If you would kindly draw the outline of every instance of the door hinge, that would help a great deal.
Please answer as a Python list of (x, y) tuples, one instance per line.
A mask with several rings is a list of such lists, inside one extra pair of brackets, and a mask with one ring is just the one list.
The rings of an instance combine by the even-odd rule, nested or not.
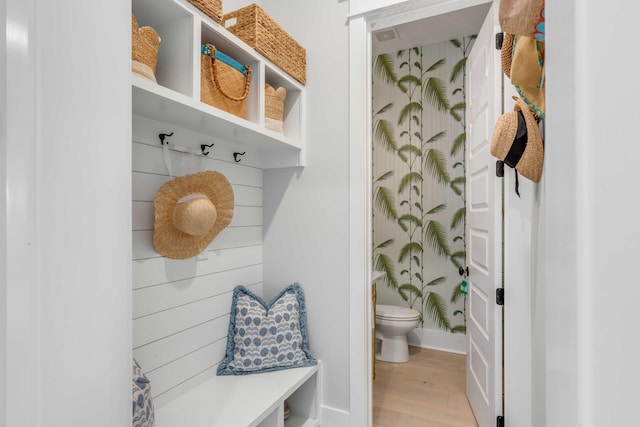
[(504, 177), (504, 161), (500, 160), (497, 160), (496, 163), (496, 176), (499, 177)]
[(496, 301), (497, 305), (504, 305), (504, 288), (497, 288), (496, 291)]
[(495, 40), (496, 50), (501, 50), (502, 48), (504, 37), (504, 33), (502, 32), (496, 33)]
[(502, 416), (497, 416), (497, 420), (496, 425), (498, 427), (504, 427), (504, 417)]

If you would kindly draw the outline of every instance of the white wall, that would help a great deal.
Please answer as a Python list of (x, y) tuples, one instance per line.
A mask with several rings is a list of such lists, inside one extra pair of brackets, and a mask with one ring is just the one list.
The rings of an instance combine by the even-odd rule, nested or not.
[[(38, 200), (39, 262), (40, 388), (42, 421), (49, 425), (84, 425), (89, 418), (97, 425), (114, 426), (130, 421), (130, 403), (131, 325), (130, 321), (131, 253), (129, 201), (131, 197), (130, 155), (130, 59), (126, 47), (130, 45), (130, 4), (124, 2), (96, 4), (75, 0), (54, 3), (39, 0), (37, 9), (39, 65), (38, 79), (40, 114), (38, 122)], [(99, 385), (85, 395), (83, 404), (70, 406), (87, 384)]]
[[(637, 359), (638, 350), (637, 309), (640, 293), (636, 271), (639, 237), (637, 160), (640, 156), (637, 134), (639, 87), (622, 78), (625, 70), (635, 70), (636, 60), (622, 40), (633, 40), (636, 32), (636, 19), (640, 6), (620, 0), (615, 0), (602, 7), (594, 2), (549, 2), (547, 13), (547, 113), (544, 175), (546, 199), (543, 210), (545, 225), (542, 238), (545, 250), (540, 275), (544, 288), (544, 323), (545, 338), (535, 354), (547, 364), (536, 363), (534, 375), (543, 375), (546, 381), (536, 395), (536, 417), (548, 426), (613, 426), (633, 424), (637, 418), (637, 385), (640, 381)], [(612, 23), (616, 31), (592, 31), (604, 22)]]
[(570, 1), (565, 6), (551, 4), (547, 14), (548, 26), (546, 40), (547, 105), (546, 120), (545, 159), (541, 184), (543, 194), (540, 239), (541, 264), (538, 268), (539, 283), (533, 322), (534, 337), (533, 350), (533, 418), (537, 425), (578, 425), (580, 408), (578, 402), (578, 392), (585, 378), (580, 379), (578, 374), (591, 375), (579, 365), (583, 359), (578, 352), (579, 315), (578, 304), (585, 296), (585, 282), (578, 285), (579, 261), (580, 244), (578, 240), (578, 232), (588, 232), (587, 227), (577, 225), (581, 220), (578, 215), (587, 213), (578, 207), (578, 191), (585, 182), (577, 182), (578, 166), (576, 157), (578, 148), (587, 149), (586, 141), (577, 140), (576, 134), (586, 123), (579, 121), (576, 115), (577, 90), (580, 84), (584, 90), (584, 81), (574, 74), (578, 61), (584, 60), (576, 49), (577, 22), (584, 7)]
[(6, 382), (1, 386), (7, 399), (0, 426), (85, 426), (90, 419), (93, 426), (125, 426), (130, 424), (131, 322), (131, 233), (130, 121), (130, 4), (126, 2), (89, 3), (75, 0), (63, 0), (58, 2), (9, 0), (6, 4), (7, 74), (3, 75), (3, 121), (8, 126), (3, 136), (3, 181), (7, 184), (3, 207), (7, 239), (3, 251), (2, 283), (6, 293), (6, 336), (0, 349), (6, 354)]
[[(168, 259), (157, 253), (153, 247), (154, 197), (159, 187), (170, 179), (158, 135), (162, 133), (174, 133), (165, 140), (199, 153), (200, 145), (211, 143), (211, 137), (172, 125), (134, 115), (132, 141), (132, 215), (133, 355), (149, 377), (155, 406), (159, 407), (203, 381), (215, 375), (217, 367), (226, 354), (227, 337), (233, 288), (241, 283), (258, 295), (262, 295), (262, 185), (263, 179), (259, 152), (216, 139), (215, 145), (208, 156), (195, 156), (169, 149), (169, 160), (174, 177), (206, 170), (221, 172), (230, 182), (234, 195), (234, 213), (231, 223), (214, 238), (205, 251), (206, 255), (182, 260)], [(247, 152), (239, 164), (233, 160), (233, 150)]]
[(2, 58), (6, 60), (2, 68), (2, 120), (0, 145), (2, 151), (0, 171), (2, 175), (2, 242), (0, 267), (2, 292), (0, 313), (2, 329), (0, 350), (3, 354), (1, 368), (0, 394), (3, 398), (0, 407), (0, 425), (6, 426), (21, 419), (33, 426), (37, 415), (28, 411), (27, 396), (38, 398), (37, 389), (37, 307), (36, 303), (37, 285), (36, 268), (23, 268), (36, 260), (36, 250), (34, 240), (36, 229), (34, 208), (36, 204), (35, 184), (36, 178), (36, 165), (33, 160), (36, 155), (36, 134), (32, 121), (36, 112), (35, 89), (36, 75), (32, 66), (37, 51), (28, 43), (35, 34), (32, 9), (33, 2), (8, 1), (2, 8), (3, 30)]
[[(32, 60), (17, 71), (28, 79), (10, 99), (15, 102), (37, 90), (39, 103), (29, 99), (30, 112), (40, 111), (43, 116), (26, 115), (8, 144), (22, 155), (6, 173), (8, 181), (15, 173), (21, 185), (33, 182), (37, 189), (29, 189), (18, 224), (7, 219), (8, 225), (17, 225), (18, 241), (9, 239), (3, 255), (20, 267), (1, 271), (7, 278), (7, 334), (1, 350), (6, 350), (8, 380), (3, 392), (11, 390), (5, 426), (24, 425), (85, 425), (88, 418), (97, 426), (124, 426), (130, 423), (129, 383), (131, 356), (131, 146), (129, 26), (131, 9), (128, 2), (95, 5), (69, 0), (53, 4), (37, 1), (37, 15), (30, 9), (31, 3), (10, 0), (11, 4), (21, 6), (27, 25), (38, 26), (37, 37), (27, 46), (37, 48), (38, 68)], [(265, 234), (265, 239), (281, 234), (282, 240), (271, 239), (271, 247), (286, 248), (280, 253), (266, 251), (274, 263), (270, 273), (272, 289), (298, 279), (307, 291), (311, 345), (326, 363), (324, 402), (340, 410), (347, 408), (349, 388), (348, 284), (347, 78), (346, 3), (312, 6), (274, 2), (269, 12), (309, 50), (308, 166), (303, 170), (276, 171), (264, 180), (273, 184), (269, 208), (272, 213), (284, 204), (287, 209)], [(297, 179), (286, 196), (280, 194), (292, 173)], [(36, 123), (38, 135), (28, 135), (29, 123)], [(34, 169), (17, 171), (22, 164)], [(308, 16), (304, 21), (293, 17)], [(25, 247), (26, 240), (35, 246)]]
[(336, 426), (348, 424), (344, 412), (349, 410), (349, 231), (348, 158), (348, 38), (346, 22), (347, 2), (314, 2), (290, 0), (262, 1), (262, 7), (295, 39), (307, 50), (306, 115), (306, 167), (301, 169), (268, 170), (264, 174), (264, 292), (267, 298), (288, 284), (297, 280), (304, 289), (306, 297), (311, 352), (323, 361), (323, 424)]
[[(6, 25), (7, 10), (6, 1), (0, 9), (0, 33), (5, 35), (0, 44), (0, 57), (5, 58), (5, 66), (0, 67), (0, 105), (5, 106), (0, 112), (0, 160), (0, 208), (0, 335), (0, 414), (6, 414), (7, 380), (7, 334), (8, 330), (7, 323), (7, 277), (7, 257), (8, 253), (7, 232), (7, 211), (6, 207), (7, 193), (7, 155), (8, 151), (7, 140), (7, 112), (6, 107), (10, 104), (7, 94), (7, 72), (11, 67), (13, 58), (7, 56)], [(0, 418), (0, 426), (6, 427), (6, 415)], [(24, 2), (24, 6), (28, 6), (28, 2)], [(16, 102), (15, 98), (10, 102)]]
[[(121, 426), (129, 425), (130, 305), (130, 174), (129, 55), (123, 47), (129, 44), (130, 11), (127, 2), (90, 3), (72, 0), (58, 2), (6, 0), (9, 22), (24, 24), (7, 50), (3, 111), (2, 152), (7, 154), (2, 181), (10, 184), (5, 191), (21, 198), (4, 199), (6, 244), (1, 251), (6, 333), (0, 347), (7, 362), (2, 392), (9, 399), (0, 426), (68, 425)], [(542, 283), (544, 321), (537, 318), (533, 328), (543, 328), (535, 350), (534, 374), (544, 378), (534, 397), (534, 416), (544, 425), (625, 425), (635, 418), (635, 386), (640, 380), (635, 364), (637, 349), (635, 313), (640, 291), (633, 270), (638, 241), (636, 160), (640, 154), (640, 145), (634, 143), (638, 88), (619, 77), (621, 70), (635, 70), (626, 40), (633, 40), (638, 6), (616, 0), (605, 9), (577, 1), (549, 3), (547, 65), (548, 111), (542, 234), (543, 264), (537, 270)], [(265, 241), (282, 232), (285, 251), (266, 254), (275, 265), (267, 274), (273, 288), (294, 278), (307, 285), (312, 343), (320, 357), (327, 360), (324, 402), (345, 409), (348, 357), (347, 308), (335, 302), (348, 298), (346, 198), (346, 107), (340, 107), (346, 96), (346, 42), (342, 39), (344, 3), (313, 6), (292, 1), (268, 3), (271, 13), (313, 54), (309, 55), (308, 167), (301, 171), (275, 171), (264, 178), (274, 185), (267, 211), (292, 213), (268, 224)], [(616, 32), (593, 31), (602, 22), (616, 22)], [(298, 248), (318, 238), (316, 255)]]

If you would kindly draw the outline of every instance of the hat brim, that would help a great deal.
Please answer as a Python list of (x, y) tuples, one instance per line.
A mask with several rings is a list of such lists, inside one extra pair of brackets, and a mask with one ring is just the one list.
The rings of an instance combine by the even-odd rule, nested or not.
[(501, 50), (501, 61), (503, 73), (510, 79), (512, 61), (513, 49), (513, 44), (514, 38), (513, 34), (504, 33), (503, 40)]
[[(186, 259), (201, 253), (222, 230), (229, 225), (233, 216), (234, 202), (234, 196), (232, 187), (224, 175), (213, 171), (206, 171), (172, 179), (164, 184), (158, 189), (154, 201), (155, 215), (153, 239), (153, 244), (156, 251), (167, 258), (178, 259)], [(192, 194), (201, 194), (207, 197), (215, 206), (217, 215), (216, 221), (211, 229), (206, 233), (196, 236), (191, 235), (177, 229), (173, 223), (174, 208), (181, 199)]]
[(509, 152), (516, 137), (518, 126), (518, 115), (517, 111), (512, 111), (503, 114), (499, 117), (493, 131), (492, 135), (490, 151), (493, 156), (501, 160), (504, 160)]
[(525, 122), (527, 133), (527, 143), (523, 153), (515, 167), (518, 172), (525, 177), (535, 182), (539, 182), (542, 171), (544, 152), (540, 131), (536, 119), (527, 104), (520, 98), (514, 96), (513, 98), (516, 102), (513, 111), (504, 114), (499, 117), (493, 132), (490, 151), (493, 156), (504, 161), (512, 147), (518, 130), (518, 111), (522, 111)]
[(527, 146), (522, 156), (516, 166), (516, 170), (522, 175), (535, 182), (539, 182), (543, 168), (544, 150), (540, 130), (536, 119), (528, 105), (521, 99), (521, 98), (513, 96), (516, 103), (515, 109), (522, 111), (526, 123), (527, 131)]
[(546, 106), (544, 77), (545, 69), (544, 65), (545, 51), (545, 43), (529, 37), (518, 36), (513, 38), (513, 42), (510, 72), (511, 72), (510, 79), (518, 94), (538, 117), (544, 118)]
[(546, 101), (545, 88), (537, 88), (514, 85), (514, 87), (520, 96), (523, 101), (538, 117), (543, 118), (545, 117)]

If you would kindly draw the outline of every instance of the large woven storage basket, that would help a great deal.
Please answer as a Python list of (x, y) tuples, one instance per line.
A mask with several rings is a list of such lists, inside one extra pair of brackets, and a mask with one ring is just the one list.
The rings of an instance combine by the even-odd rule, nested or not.
[(222, 8), (222, 0), (187, 0), (199, 9), (216, 22), (222, 24), (223, 17)]
[(286, 95), (286, 89), (282, 87), (276, 89), (267, 83), (265, 83), (265, 128), (282, 133), (284, 132), (284, 106)]
[(275, 64), (302, 84), (306, 84), (306, 50), (298, 43), (255, 3), (224, 15), (225, 27), (235, 35)]

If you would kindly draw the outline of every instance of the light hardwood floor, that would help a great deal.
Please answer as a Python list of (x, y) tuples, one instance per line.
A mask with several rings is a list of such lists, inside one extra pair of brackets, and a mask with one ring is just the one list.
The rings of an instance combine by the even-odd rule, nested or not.
[(477, 425), (465, 393), (465, 356), (451, 353), (409, 346), (410, 358), (409, 362), (399, 364), (386, 362), (376, 361), (376, 377), (373, 383), (373, 427), (476, 427)]

